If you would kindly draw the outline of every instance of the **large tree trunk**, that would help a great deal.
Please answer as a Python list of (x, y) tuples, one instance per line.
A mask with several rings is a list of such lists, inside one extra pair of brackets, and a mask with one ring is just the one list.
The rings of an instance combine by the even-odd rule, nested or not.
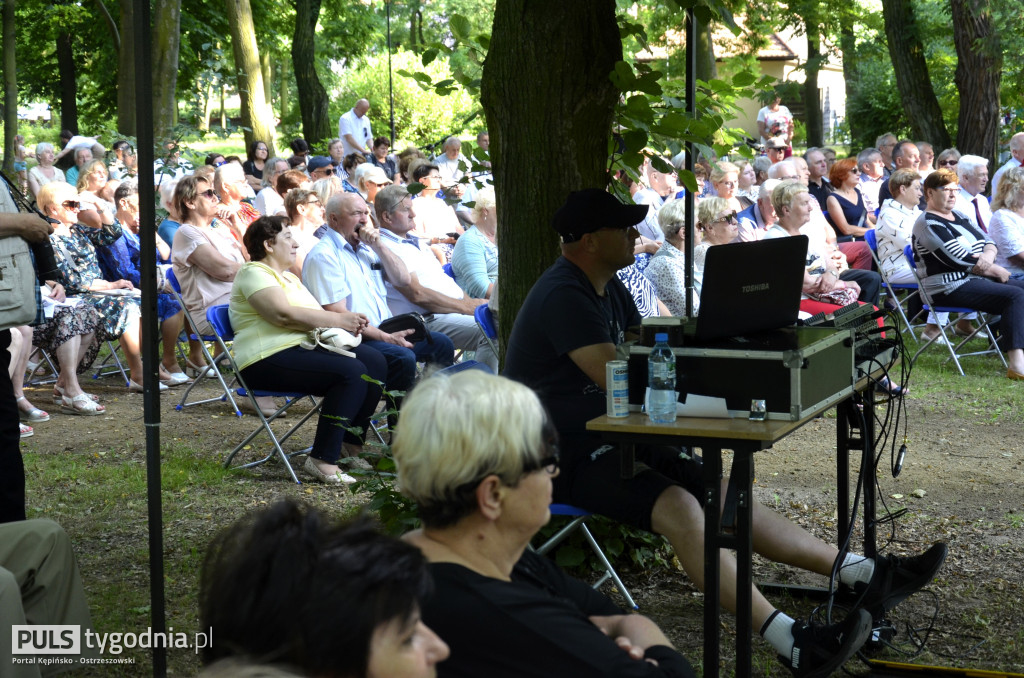
[(2, 51), (4, 94), (3, 106), (4, 110), (3, 171), (16, 182), (13, 171), (14, 153), (14, 137), (17, 133), (18, 123), (17, 113), (18, 103), (18, 95), (16, 71), (16, 45), (15, 0), (4, 0), (2, 12)]
[(56, 39), (56, 52), (58, 67), (61, 104), (61, 127), (78, 135), (78, 125), (76, 69), (72, 47), (72, 34), (65, 32), (59, 32)]
[(807, 17), (805, 26), (806, 32), (808, 56), (805, 68), (804, 96), (805, 112), (805, 121), (807, 138), (806, 143), (808, 147), (820, 147), (824, 145), (822, 111), (818, 81), (818, 77), (823, 59), (821, 52), (821, 41), (820, 26), (815, 15), (811, 14)]
[(267, 144), (270, 157), (276, 154), (274, 143), (275, 129), (272, 111), (267, 105), (250, 4), (249, 0), (226, 0), (227, 11), (237, 74), (237, 88), (241, 101), (241, 114), (246, 148), (250, 147), (254, 140), (260, 140)]
[[(608, 77), (616, 62), (622, 59), (622, 49), (615, 14), (615, 0), (565, 0), (541, 4), (532, 0), (496, 0), (491, 44), (483, 69), (481, 99), (490, 133), (499, 221), (502, 225), (502, 240), (499, 254), (500, 332), (504, 344), (523, 300), (538, 277), (559, 256), (558, 237), (550, 225), (552, 216), (572, 190), (607, 187), (608, 179), (606, 162), (613, 112), (619, 94)], [(537, 172), (535, 150), (549, 145), (558, 139), (560, 160)]]
[(269, 49), (260, 54), (261, 70), (264, 83), (265, 100), (268, 107), (272, 110), (272, 98), (273, 76)]
[(153, 11), (152, 56), (153, 82), (153, 116), (154, 132), (157, 139), (169, 139), (177, 120), (176, 84), (179, 65), (180, 27), (181, 0), (156, 0)]
[(697, 20), (696, 53), (696, 76), (699, 80), (708, 81), (717, 77), (717, 69), (714, 48), (711, 23)]
[(288, 60), (282, 59), (279, 63), (277, 81), (279, 88), (278, 96), (279, 116), (282, 119), (289, 119), (292, 106), (292, 98), (289, 86), (290, 78), (287, 70), (288, 66)]
[(1000, 122), (1000, 91), (1002, 64), (1002, 53), (998, 34), (993, 31), (989, 0), (951, 0), (954, 41), (958, 57), (955, 80), (960, 96), (957, 142), (956, 146), (963, 154), (973, 154), (990, 159), (993, 173), (997, 165)]
[(120, 0), (120, 26), (121, 46), (118, 56), (117, 128), (120, 133), (127, 136), (136, 136), (135, 57), (135, 33), (133, 28), (135, 0)]
[(950, 147), (950, 140), (940, 108), (932, 86), (912, 3), (902, 0), (882, 0), (883, 14), (889, 52), (903, 107), (916, 139), (929, 141), (937, 150)]
[[(308, 143), (312, 145), (329, 138), (332, 134), (328, 110), (329, 102), (327, 94), (315, 70), (315, 30), (321, 6), (320, 0), (295, 0), (296, 12), (296, 19), (292, 50), (292, 60), (297, 86), (304, 136)], [(285, 114), (283, 100), (281, 106), (282, 118)]]

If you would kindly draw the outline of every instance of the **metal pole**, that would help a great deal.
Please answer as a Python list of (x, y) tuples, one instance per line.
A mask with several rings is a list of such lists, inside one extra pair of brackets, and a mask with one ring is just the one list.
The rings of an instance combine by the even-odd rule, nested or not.
[[(695, 197), (694, 192), (687, 190), (684, 197), (685, 243), (685, 265), (686, 311), (687, 317), (693, 317), (692, 299), (694, 287), (693, 273), (695, 218)], [(696, 18), (691, 7), (686, 12), (685, 58), (686, 84), (685, 109), (688, 114), (695, 116), (696, 88)], [(693, 141), (688, 139), (685, 143), (684, 169), (692, 173), (695, 162), (695, 151)]]
[[(165, 614), (160, 449), (160, 404), (158, 370), (158, 346), (160, 338), (157, 325), (156, 252), (155, 238), (156, 228), (154, 170), (153, 98), (152, 94), (150, 2), (139, 2), (135, 4), (133, 29), (137, 37), (135, 53), (135, 82), (139, 196), (142, 299), (142, 353), (144, 380), (144, 422), (146, 438), (147, 492), (151, 609), (151, 628), (154, 633), (165, 633)], [(154, 678), (164, 678), (167, 672), (166, 647), (155, 643), (152, 652)]]
[(387, 41), (389, 72), (389, 90), (390, 112), (390, 140), (391, 148), (394, 149), (395, 139), (395, 127), (394, 104), (392, 64), (391, 24), (391, 14), (390, 10), (391, 4), (389, 0), (386, 4), (387, 28)]

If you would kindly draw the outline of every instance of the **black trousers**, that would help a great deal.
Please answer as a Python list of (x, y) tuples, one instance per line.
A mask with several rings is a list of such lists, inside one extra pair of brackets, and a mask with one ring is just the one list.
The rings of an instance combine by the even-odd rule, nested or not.
[(932, 295), (937, 305), (962, 306), (1002, 316), (999, 325), (1002, 336), (1001, 345), (1005, 350), (1019, 349), (1024, 348), (1024, 280), (1011, 279), (1006, 283), (1001, 283), (985, 278), (972, 278), (949, 294), (936, 294)]
[(25, 520), (25, 474), (20, 448), (19, 416), (16, 399), (13, 394), (13, 385), (9, 375), (10, 355), (8, 351), (11, 341), (10, 330), (0, 330), (0, 523)]

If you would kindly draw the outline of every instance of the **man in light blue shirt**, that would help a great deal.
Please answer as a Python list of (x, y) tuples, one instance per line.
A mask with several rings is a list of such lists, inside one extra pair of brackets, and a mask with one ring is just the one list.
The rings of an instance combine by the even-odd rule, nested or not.
[(407, 286), (411, 280), (405, 264), (382, 243), (379, 230), (368, 222), (369, 211), (360, 195), (343, 193), (332, 197), (327, 206), (327, 232), (308, 254), (303, 264), (303, 283), (326, 310), (337, 312), (352, 311), (366, 315), (370, 325), (362, 332), (363, 344), (382, 352), (388, 364), (387, 390), (406, 390), (413, 384), (417, 361), (438, 363), (443, 366), (453, 364), (454, 348), (450, 339), (438, 332), (430, 332), (429, 338), (413, 344), (404, 339), (408, 331), (387, 334), (377, 326), (392, 315), (387, 303), (386, 279), (399, 286)]

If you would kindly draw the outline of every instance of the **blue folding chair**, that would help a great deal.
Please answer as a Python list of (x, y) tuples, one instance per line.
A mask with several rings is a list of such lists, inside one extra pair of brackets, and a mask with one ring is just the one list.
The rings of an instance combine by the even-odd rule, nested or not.
[[(175, 407), (176, 411), (182, 411), (184, 408), (214, 402), (228, 401), (236, 416), (241, 417), (242, 413), (235, 400), (228, 384), (224, 379), (206, 345), (207, 342), (216, 342), (218, 338), (214, 335), (198, 335), (192, 332), (197, 326), (182, 298), (180, 284), (172, 268), (168, 268), (165, 273), (167, 282), (171, 285), (171, 292), (183, 310), (185, 315), (188, 338), (196, 341), (200, 344), (206, 363), (211, 369), (202, 370), (187, 387), (182, 396), (181, 400)], [(216, 378), (220, 385), (223, 395), (196, 401), (188, 402), (189, 395), (204, 378)]]
[(455, 276), (453, 268), (451, 262), (443, 264), (442, 268), (445, 274), (452, 278), (452, 280), (455, 280)]
[[(904, 247), (904, 254), (918, 282), (919, 288), (925, 311), (931, 310), (936, 313), (936, 320), (940, 319), (939, 313), (976, 313), (978, 325), (976, 329), (954, 346), (950, 338), (957, 338), (955, 334), (947, 333), (949, 322), (939, 324), (940, 334), (927, 341), (924, 345), (920, 347), (912, 358), (912, 363), (929, 346), (941, 336), (945, 339), (945, 344), (960, 375), (964, 377), (964, 372), (960, 364), (959, 359), (964, 357), (993, 354), (997, 355), (1006, 369), (1007, 364), (1003, 355), (997, 344), (986, 313), (973, 308), (935, 305), (920, 280), (911, 244)], [(967, 352), (960, 352), (960, 348), (976, 337), (984, 336), (988, 343), (988, 348), (984, 350)]]
[(610, 578), (634, 610), (639, 608), (602, 549), (584, 522), (592, 513), (571, 505), (554, 503), (549, 506), (552, 516), (565, 516), (571, 518), (570, 522), (550, 538), (535, 551), (543, 556), (577, 530), (581, 530), (590, 547), (605, 569), (605, 574), (592, 586), (596, 590)]
[(488, 344), (494, 354), (498, 354), (496, 343), (497, 339), (497, 331), (495, 322), (489, 304), (482, 304), (477, 306), (474, 312), (474, 317), (477, 324), (483, 333)]
[[(919, 342), (913, 330), (913, 326), (904, 309), (902, 304), (919, 295), (919, 285), (915, 283), (892, 283), (889, 279), (878, 256), (877, 247), (877, 235), (875, 229), (868, 229), (864, 236), (877, 270), (882, 278), (882, 289), (888, 297), (896, 306), (897, 313), (903, 321), (903, 331), (908, 332), (915, 342)], [(905, 298), (901, 301), (897, 295), (897, 291), (903, 291), (907, 293)]]
[[(207, 320), (216, 332), (216, 340), (235, 374), (239, 387), (235, 392), (241, 397), (248, 397), (261, 424), (232, 450), (223, 464), (227, 468), (250, 468), (267, 462), (276, 455), (281, 460), (295, 482), (301, 484), (290, 462), (292, 456), (309, 453), (309, 447), (290, 453), (284, 452), (282, 445), (308, 420), (320, 412), (321, 402), (308, 393), (288, 391), (252, 390), (247, 387), (225, 342), (233, 340), (233, 329), (231, 325), (227, 305), (218, 305), (207, 310)], [(265, 430), (272, 443), (273, 449), (261, 459), (232, 466), (232, 462), (236, 455), (258, 435)], [(313, 404), (308, 412), (283, 435), (279, 437), (274, 433), (270, 423), (287, 411), (291, 406), (307, 398)], [(255, 398), (260, 397), (283, 397), (286, 402), (269, 417), (265, 416)]]

